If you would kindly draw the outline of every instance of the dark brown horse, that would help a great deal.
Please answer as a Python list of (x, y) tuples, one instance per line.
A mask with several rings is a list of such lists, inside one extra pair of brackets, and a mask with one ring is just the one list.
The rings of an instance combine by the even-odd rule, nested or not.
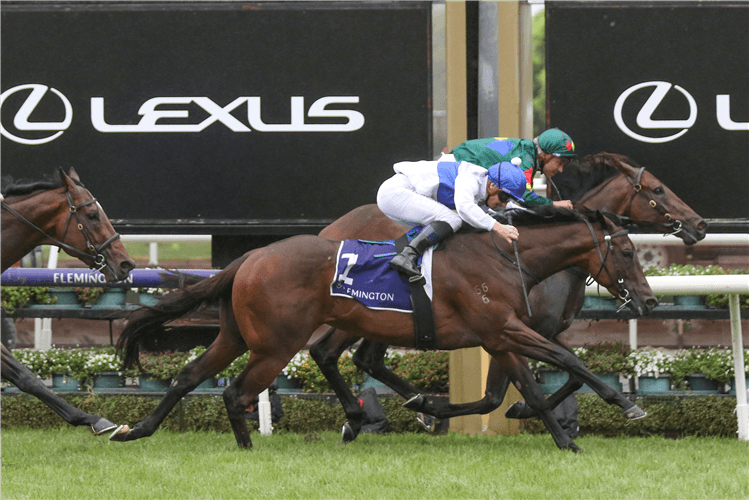
[[(662, 232), (676, 234), (688, 245), (704, 239), (707, 223), (657, 178), (631, 160), (621, 155), (601, 153), (588, 156), (567, 166), (564, 172), (553, 178), (561, 193), (556, 199), (571, 199), (577, 207), (606, 211), (629, 218), (631, 222)], [(507, 379), (506, 369), (524, 374), (524, 381), (531, 375), (525, 361), (510, 353), (491, 358), (485, 398), (475, 403), (433, 405), (414, 388), (386, 368), (383, 359), (387, 346), (364, 339), (355, 354), (354, 361), (362, 370), (387, 384), (408, 400), (407, 407), (442, 419), (471, 414), (487, 413), (497, 408), (503, 401)], [(533, 330), (565, 347), (557, 335), (568, 328), (583, 305), (586, 273), (572, 268), (549, 277), (530, 291), (530, 305), (533, 316), (522, 315), (520, 319)], [(342, 403), (349, 419), (343, 430), (343, 441), (355, 440), (361, 426), (362, 413), (356, 399), (338, 371), (337, 364), (342, 352), (359, 340), (358, 336), (332, 328), (310, 348), (310, 353), (318, 364)], [(355, 209), (336, 221), (321, 232), (321, 236), (334, 239), (357, 238), (379, 240), (395, 238), (410, 228), (387, 218), (372, 204)], [(550, 398), (549, 403), (552, 408), (582, 385), (572, 377), (566, 386)], [(526, 418), (536, 415), (522, 402), (518, 402), (508, 412), (509, 417)], [(536, 400), (539, 394), (531, 395), (530, 391), (541, 391), (536, 384), (523, 383), (520, 390), (527, 401)]]
[[(251, 447), (243, 412), (255, 397), (271, 383), (296, 352), (304, 347), (315, 329), (326, 323), (378, 342), (407, 347), (415, 345), (412, 314), (369, 309), (356, 300), (329, 295), (341, 242), (313, 236), (296, 236), (250, 252), (213, 277), (164, 296), (157, 306), (135, 311), (120, 337), (118, 347), (124, 349), (126, 366), (136, 360), (141, 340), (168, 333), (163, 325), (211, 301), (220, 300), (220, 333), (204, 354), (184, 367), (155, 411), (133, 429), (112, 434), (111, 440), (127, 441), (152, 435), (177, 402), (206, 378), (212, 377), (249, 348), (251, 353), (247, 367), (223, 393), (228, 414), (239, 447)], [(434, 254), (433, 293), (437, 347), (444, 350), (481, 346), (494, 357), (509, 352), (551, 363), (579, 377), (606, 401), (621, 407), (630, 419), (646, 415), (638, 407), (595, 377), (574, 355), (531, 330), (518, 318), (526, 311), (517, 268), (499, 254), (513, 252), (509, 246), (492, 238), (491, 233), (460, 233), (448, 241), (443, 251)], [(602, 217), (582, 217), (576, 212), (551, 209), (546, 219), (528, 215), (530, 226), (519, 226), (518, 252), (528, 273), (541, 279), (574, 265), (588, 270), (600, 284), (618, 296), (629, 295), (631, 309), (645, 315), (658, 304), (647, 283), (631, 241), (621, 229)], [(564, 448), (575, 446), (562, 432), (557, 445)], [(543, 410), (544, 398), (533, 405)], [(475, 294), (475, 286), (480, 286), (482, 294)], [(536, 282), (524, 277), (530, 287)]]
[[(68, 175), (60, 168), (59, 179), (25, 184), (13, 184), (5, 187), (2, 205), (2, 272), (38, 245), (57, 245), (69, 254), (78, 258), (90, 267), (101, 270), (108, 281), (118, 281), (124, 279), (135, 266), (99, 203), (83, 185), (72, 167)], [(31, 394), (41, 400), (67, 422), (74, 426), (87, 425), (98, 435), (116, 428), (114, 424), (103, 418), (85, 413), (71, 406), (51, 391), (29, 370), (13, 357), (3, 344), (1, 376), (24, 392)]]

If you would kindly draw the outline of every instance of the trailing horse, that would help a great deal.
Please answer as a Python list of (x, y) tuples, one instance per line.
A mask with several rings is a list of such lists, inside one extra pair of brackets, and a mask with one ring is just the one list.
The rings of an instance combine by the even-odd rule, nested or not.
[[(200, 357), (186, 365), (154, 412), (132, 429), (124, 428), (109, 439), (125, 441), (151, 436), (178, 401), (205, 379), (212, 377), (248, 349), (252, 352), (247, 367), (224, 392), (224, 400), (237, 443), (242, 448), (252, 447), (243, 412), (254, 398), (271, 383), (296, 352), (303, 348), (317, 327), (327, 324), (379, 342), (407, 347), (415, 346), (411, 313), (369, 309), (356, 300), (331, 295), (330, 285), (337, 277), (335, 260), (342, 242), (313, 236), (296, 236), (250, 252), (213, 277), (165, 295), (157, 305), (134, 312), (117, 345), (125, 352), (125, 364), (136, 362), (141, 340), (168, 333), (162, 325), (212, 301), (219, 300), (221, 330), (217, 338)], [(514, 353), (550, 363), (580, 378), (609, 403), (619, 405), (630, 419), (645, 416), (641, 409), (595, 377), (574, 355), (531, 330), (519, 318), (526, 311), (516, 266), (500, 255), (512, 252), (504, 242), (496, 242), (490, 233), (459, 233), (447, 242), (443, 251), (434, 254), (433, 293), (437, 348), (445, 350), (481, 346), (494, 357)], [(574, 265), (588, 270), (602, 286), (618, 296), (628, 296), (631, 309), (645, 315), (657, 305), (626, 232), (598, 214), (551, 209), (545, 218), (518, 216), (516, 222), (533, 224), (519, 227), (518, 252), (528, 274), (542, 279)], [(547, 402), (542, 396), (532, 406), (544, 410), (545, 423), (558, 431), (553, 435), (559, 447), (577, 449), (545, 408)], [(476, 294), (475, 286), (480, 286), (483, 294)]]
[[(38, 245), (57, 245), (67, 253), (78, 258), (90, 267), (99, 269), (109, 282), (123, 280), (135, 266), (99, 203), (83, 185), (74, 169), (70, 169), (69, 176), (60, 167), (58, 180), (9, 185), (4, 188), (2, 206), (2, 272)], [(116, 428), (116, 425), (103, 418), (85, 413), (73, 407), (48, 389), (34, 374), (13, 357), (8, 349), (2, 345), (1, 375), (20, 390), (37, 397), (67, 422), (74, 426), (87, 425), (98, 435)]]

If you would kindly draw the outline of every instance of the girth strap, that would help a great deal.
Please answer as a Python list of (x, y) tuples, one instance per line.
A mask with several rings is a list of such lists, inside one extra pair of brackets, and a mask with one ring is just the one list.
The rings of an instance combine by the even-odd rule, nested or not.
[[(432, 303), (427, 294), (425, 289), (426, 281), (423, 275), (419, 275), (409, 279), (409, 286), (411, 294), (411, 301), (413, 309), (414, 330), (415, 340), (415, 348), (419, 350), (437, 350), (437, 345), (435, 331), (435, 324)], [(396, 253), (400, 253), (408, 243), (407, 236), (404, 235), (394, 241)]]

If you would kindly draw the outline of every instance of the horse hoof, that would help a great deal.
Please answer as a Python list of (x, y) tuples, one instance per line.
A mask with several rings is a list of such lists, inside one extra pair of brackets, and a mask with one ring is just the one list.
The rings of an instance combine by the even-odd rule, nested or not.
[(628, 418), (632, 420), (640, 419), (644, 417), (648, 414), (645, 412), (636, 405), (633, 406), (623, 411), (624, 415)]
[(119, 425), (110, 435), (108, 439), (111, 441), (115, 441), (122, 442), (126, 440), (125, 438), (130, 431), (129, 426), (125, 425)]
[(408, 409), (415, 411), (419, 410), (426, 402), (426, 398), (422, 395), (419, 394), (414, 396), (403, 404), (402, 406)]
[(106, 419), (100, 418), (98, 421), (91, 425), (91, 431), (97, 436), (101, 435), (109, 431), (116, 429), (118, 426), (114, 424)]
[(433, 433), (436, 427), (436, 420), (434, 416), (423, 413), (417, 413), (417, 420), (428, 432)]
[(505, 415), (506, 418), (516, 419), (527, 418), (531, 417), (527, 413), (528, 408), (524, 401), (517, 401), (507, 408)]
[(355, 440), (358, 434), (353, 428), (348, 421), (343, 425), (342, 432), (342, 439), (344, 443), (351, 442)]

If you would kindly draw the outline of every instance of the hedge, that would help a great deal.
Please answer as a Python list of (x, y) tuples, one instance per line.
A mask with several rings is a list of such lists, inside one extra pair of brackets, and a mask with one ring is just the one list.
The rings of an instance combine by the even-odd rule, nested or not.
[[(673, 397), (646, 397), (638, 399), (637, 404), (649, 413), (646, 418), (634, 421), (627, 420), (618, 408), (607, 404), (595, 395), (577, 395), (581, 433), (611, 436), (644, 436), (656, 434), (675, 438), (688, 435), (705, 436), (736, 436), (737, 422), (734, 412), (737, 398), (728, 396)], [(282, 396), (283, 418), (273, 426), (275, 430), (299, 433), (313, 433), (325, 431), (339, 431), (346, 419), (340, 403), (332, 405), (325, 400), (297, 398)], [(179, 431), (198, 431), (231, 432), (221, 395), (189, 395), (180, 402), (162, 424), (161, 428)], [(131, 426), (147, 417), (159, 403), (159, 398), (129, 395), (102, 395), (94, 393), (85, 395), (61, 396), (68, 402), (86, 412), (102, 416), (116, 423), (126, 423)], [(46, 428), (67, 425), (47, 407), (37, 399), (25, 394), (11, 396), (3, 395), (0, 401), (3, 428), (21, 427)], [(426, 432), (415, 419), (415, 414), (401, 406), (404, 400), (399, 397), (380, 397), (393, 433)], [(521, 421), (522, 432), (535, 434), (547, 432), (539, 419)], [(252, 430), (257, 430), (257, 422), (247, 421)]]

